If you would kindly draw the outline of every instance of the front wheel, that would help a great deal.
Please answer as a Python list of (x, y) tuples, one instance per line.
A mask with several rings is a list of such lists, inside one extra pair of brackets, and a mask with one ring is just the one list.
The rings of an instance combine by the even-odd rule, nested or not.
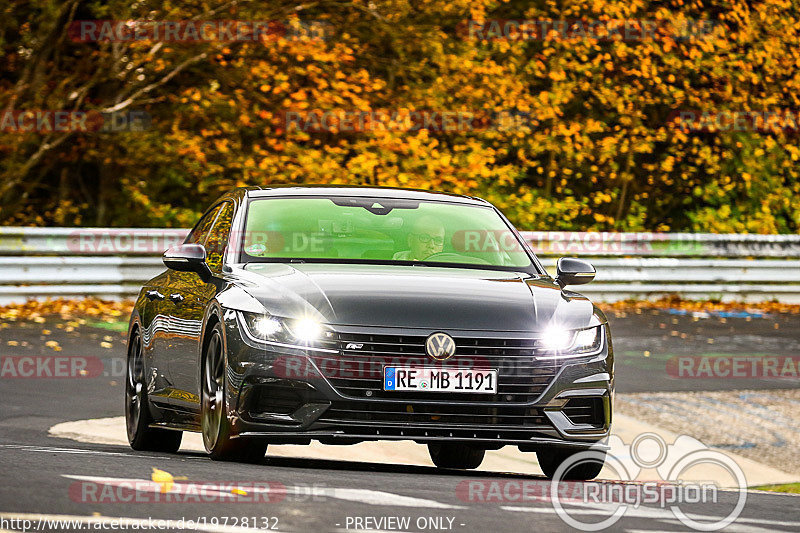
[(254, 463), (263, 460), (268, 444), (262, 440), (240, 437), (234, 439), (227, 415), (227, 408), (225, 391), (226, 377), (226, 364), (221, 325), (216, 323), (208, 338), (204, 352), (201, 395), (201, 406), (202, 414), (201, 421), (204, 446), (212, 460), (231, 461)]
[(474, 469), (480, 466), (485, 455), (485, 449), (477, 449), (462, 443), (429, 443), (428, 448), (430, 456), (434, 464), (439, 468), (464, 469)]
[(127, 436), (132, 449), (140, 451), (153, 451), (174, 453), (179, 449), (183, 432), (149, 427), (153, 422), (149, 409), (149, 402), (147, 392), (145, 369), (141, 336), (137, 328), (131, 337), (128, 350), (125, 392), (125, 412)]
[(562, 449), (537, 451), (537, 457), (540, 467), (547, 478), (552, 479), (561, 464), (568, 461), (570, 465), (561, 477), (562, 480), (583, 481), (594, 479), (600, 474), (605, 462), (606, 452), (593, 450), (589, 451)]

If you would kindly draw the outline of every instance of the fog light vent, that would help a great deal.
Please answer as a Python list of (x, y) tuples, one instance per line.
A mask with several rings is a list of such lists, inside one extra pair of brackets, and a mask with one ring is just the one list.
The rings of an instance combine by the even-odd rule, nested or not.
[(604, 426), (604, 409), (602, 397), (579, 397), (570, 399), (563, 408), (563, 412), (573, 424), (589, 425), (599, 428)]

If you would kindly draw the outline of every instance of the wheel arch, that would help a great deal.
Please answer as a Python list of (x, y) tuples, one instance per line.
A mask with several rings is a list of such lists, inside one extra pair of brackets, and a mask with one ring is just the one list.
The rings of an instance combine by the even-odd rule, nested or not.
[[(228, 365), (228, 347), (227, 338), (224, 325), (223, 310), (220, 304), (216, 300), (212, 300), (208, 306), (204, 314), (203, 327), (201, 335), (198, 358), (198, 382), (200, 389), (198, 394), (203, 395), (202, 389), (203, 385), (206, 352), (208, 344), (215, 326), (219, 324), (221, 334), (222, 352), (226, 369)], [(226, 370), (226, 383), (225, 389), (226, 399), (226, 404), (229, 416), (235, 413), (236, 406), (238, 402), (238, 394), (230, 389), (228, 382)]]

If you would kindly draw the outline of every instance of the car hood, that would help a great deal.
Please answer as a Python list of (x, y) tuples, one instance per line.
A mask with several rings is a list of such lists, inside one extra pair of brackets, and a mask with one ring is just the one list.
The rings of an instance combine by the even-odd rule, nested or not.
[[(548, 278), (538, 278), (525, 273), (474, 269), (421, 266), (294, 263), (252, 263), (235, 270), (231, 277), (235, 288), (256, 299), (269, 314), (288, 317), (311, 316), (328, 324), (416, 328), (451, 330), (540, 331), (555, 322), (564, 327), (584, 327), (590, 325), (594, 306), (583, 296), (562, 290)], [(236, 299), (235, 292), (223, 297), (229, 302)]]

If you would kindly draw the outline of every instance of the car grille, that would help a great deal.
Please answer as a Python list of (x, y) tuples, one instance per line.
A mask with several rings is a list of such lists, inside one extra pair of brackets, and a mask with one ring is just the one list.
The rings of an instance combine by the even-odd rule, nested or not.
[(331, 422), (340, 425), (349, 423), (356, 426), (367, 426), (372, 423), (383, 426), (389, 426), (393, 424), (422, 426), (429, 425), (439, 428), (463, 429), (478, 426), (491, 426), (495, 429), (519, 429), (523, 427), (540, 428), (549, 424), (539, 409), (534, 408), (505, 406), (501, 407), (480, 407), (454, 404), (415, 404), (403, 402), (398, 403), (356, 402), (332, 402), (318, 422)]
[(469, 440), (510, 441), (524, 441), (552, 430), (552, 426), (539, 409), (517, 406), (488, 407), (452, 404), (427, 404), (399, 402), (375, 402), (335, 401), (315, 423), (315, 429), (323, 429), (329, 424), (339, 433), (344, 435), (371, 436), (382, 438), (407, 438), (412, 439), (449, 438)]
[[(333, 386), (343, 395), (355, 398), (383, 398), (438, 402), (466, 401), (516, 403), (525, 403), (535, 400), (548, 386), (560, 368), (554, 360), (535, 360), (534, 353), (537, 341), (533, 339), (454, 337), (457, 348), (454, 356), (445, 362), (432, 361), (425, 353), (425, 343), (428, 336), (382, 335), (338, 332), (336, 342), (339, 354), (324, 355), (316, 354), (311, 357)], [(498, 369), (498, 395), (469, 393), (405, 392), (383, 391), (383, 370), (384, 366), (424, 366), (473, 369)]]

